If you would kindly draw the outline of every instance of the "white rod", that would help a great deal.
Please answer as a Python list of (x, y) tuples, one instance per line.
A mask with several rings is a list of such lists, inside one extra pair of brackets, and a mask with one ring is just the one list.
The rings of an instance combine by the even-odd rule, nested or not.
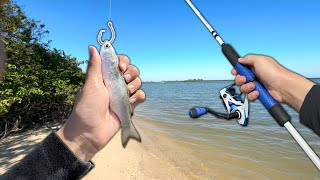
[(186, 0), (186, 1), (191, 8), (198, 17), (206, 27), (213, 35), (220, 45), (224, 44), (224, 41), (222, 39), (212, 27), (203, 16), (199, 11), (193, 4), (190, 0)]
[(319, 158), (306, 142), (296, 130), (292, 125), (290, 122), (288, 122), (284, 124), (284, 125), (292, 136), (304, 151), (308, 156), (314, 164), (318, 169), (319, 171), (320, 169), (320, 160)]

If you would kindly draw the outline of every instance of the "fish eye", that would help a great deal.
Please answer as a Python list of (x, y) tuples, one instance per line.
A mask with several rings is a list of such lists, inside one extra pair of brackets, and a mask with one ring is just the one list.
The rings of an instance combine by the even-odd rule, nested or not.
[(106, 43), (105, 48), (109, 48), (110, 46), (111, 45), (107, 44)]

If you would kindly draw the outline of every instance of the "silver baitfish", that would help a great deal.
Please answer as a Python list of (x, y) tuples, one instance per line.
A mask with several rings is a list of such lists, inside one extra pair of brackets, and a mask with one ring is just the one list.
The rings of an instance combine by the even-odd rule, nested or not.
[(132, 113), (131, 106), (129, 100), (129, 94), (125, 80), (122, 73), (119, 68), (118, 58), (112, 44), (115, 38), (114, 30), (111, 22), (108, 22), (108, 25), (112, 33), (112, 37), (110, 41), (106, 40), (101, 42), (102, 33), (106, 30), (100, 30), (98, 37), (98, 41), (101, 46), (100, 53), (101, 58), (102, 62), (102, 72), (104, 83), (111, 91), (110, 107), (113, 112), (117, 115), (120, 120), (121, 124), (121, 134), (122, 144), (125, 148), (130, 138), (132, 138), (140, 142), (141, 142), (141, 138), (138, 132), (134, 126), (132, 122)]

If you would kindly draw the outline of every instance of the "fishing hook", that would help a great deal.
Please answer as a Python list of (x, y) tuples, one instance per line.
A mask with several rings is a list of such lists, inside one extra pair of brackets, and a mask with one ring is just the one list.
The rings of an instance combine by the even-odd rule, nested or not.
[[(116, 36), (115, 35), (115, 31), (113, 25), (111, 21), (110, 20), (107, 24), (111, 32), (111, 39), (109, 41), (111, 45), (114, 41)], [(101, 29), (98, 34), (98, 38), (97, 39), (99, 44), (102, 45), (103, 45), (102, 36), (105, 31), (106, 31), (105, 29)]]

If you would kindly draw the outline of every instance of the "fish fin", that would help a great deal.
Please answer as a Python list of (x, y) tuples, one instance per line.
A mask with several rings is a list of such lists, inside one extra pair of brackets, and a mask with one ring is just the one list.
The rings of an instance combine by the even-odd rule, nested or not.
[(123, 128), (122, 128), (121, 132), (121, 136), (122, 144), (123, 148), (125, 148), (130, 138), (137, 140), (139, 142), (141, 142), (141, 138), (138, 132), (132, 123), (131, 124), (129, 127)]

